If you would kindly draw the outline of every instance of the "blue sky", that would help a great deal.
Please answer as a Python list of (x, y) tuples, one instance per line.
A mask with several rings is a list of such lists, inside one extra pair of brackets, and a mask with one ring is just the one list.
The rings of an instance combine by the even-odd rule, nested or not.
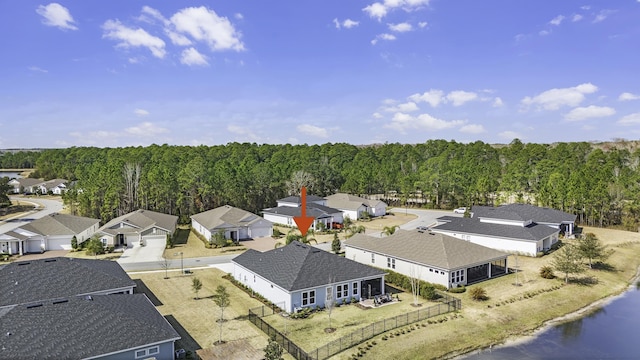
[(391, 142), (417, 143), (432, 139), (508, 143), (517, 137), (524, 142), (591, 141), (640, 138), (640, 0), (578, 1), (514, 0), (250, 1), (235, 0), (199, 1), (77, 0), (54, 2), (0, 0), (0, 120), (0, 148), (92, 146), (109, 147), (157, 144), (188, 145), (211, 145), (237, 142), (311, 144), (343, 142), (362, 144)]

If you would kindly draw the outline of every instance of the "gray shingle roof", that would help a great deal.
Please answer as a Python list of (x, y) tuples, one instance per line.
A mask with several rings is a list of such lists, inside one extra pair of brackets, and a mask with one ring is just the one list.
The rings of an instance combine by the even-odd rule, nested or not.
[(0, 268), (0, 306), (14, 305), (77, 295), (130, 287), (135, 287), (135, 284), (117, 262), (102, 260), (80, 259), (59, 257), (55, 258), (14, 262)]
[(513, 220), (521, 220), (523, 221), (532, 220), (539, 223), (552, 223), (559, 224), (565, 222), (575, 222), (577, 216), (574, 214), (570, 214), (559, 210), (548, 208), (535, 206), (527, 204), (509, 204), (497, 207), (481, 206), (473, 206), (471, 211), (474, 218), (484, 217), (489, 218)]
[(339, 209), (351, 210), (356, 211), (359, 207), (364, 206), (368, 207), (368, 201), (362, 198), (348, 194), (342, 193), (338, 193), (329, 196), (326, 198), (327, 202), (327, 205)]
[(337, 255), (295, 241), (291, 244), (262, 253), (251, 249), (236, 257), (232, 261), (252, 271), (284, 289), (291, 292), (304, 289), (317, 287), (332, 283), (351, 281), (355, 279), (382, 276), (385, 271), (364, 265)]
[(433, 227), (433, 231), (439, 232), (440, 231), (461, 234), (477, 234), (524, 241), (538, 241), (560, 231), (549, 226), (533, 223), (527, 226), (507, 225), (481, 222), (479, 218), (460, 218), (450, 219), (450, 221)]
[[(300, 196), (290, 196), (282, 199), (278, 199), (277, 202), (283, 202), (294, 203), (299, 205), (301, 204), (301, 200)], [(322, 201), (325, 200), (321, 197), (314, 195), (307, 195), (306, 197), (306, 201), (309, 202)]]
[[(109, 233), (113, 233), (115, 232), (108, 228), (123, 222), (142, 230), (155, 226), (166, 230), (172, 233), (175, 231), (177, 224), (177, 216), (146, 210), (141, 209), (113, 219), (101, 227), (100, 230)], [(119, 233), (123, 232), (120, 228), (115, 233)]]
[(248, 226), (261, 220), (270, 223), (268, 220), (266, 220), (259, 216), (244, 210), (227, 205), (216, 208), (191, 216), (191, 218), (208, 229), (211, 230), (218, 228), (233, 227), (241, 227)]
[[(316, 218), (321, 218), (330, 217), (331, 215), (341, 213), (340, 210), (325, 206), (313, 203), (307, 203), (307, 215)], [(278, 207), (270, 208), (262, 210), (263, 213), (268, 213), (293, 217), (301, 216), (301, 207), (281, 206)]]
[(44, 302), (41, 306), (31, 307), (19, 305), (0, 310), (0, 331), (2, 335), (0, 359), (78, 359), (93, 357), (152, 344), (176, 340), (181, 338), (143, 293), (134, 295), (105, 295), (91, 296), (90, 300), (84, 297), (71, 297)]
[(23, 229), (43, 235), (48, 235), (52, 236), (59, 235), (77, 235), (99, 223), (99, 220), (90, 218), (56, 213), (35, 220), (28, 224), (20, 227)]
[(452, 270), (487, 262), (507, 257), (506, 253), (449, 236), (437, 233), (421, 233), (417, 231), (399, 230), (392, 235), (382, 238), (373, 237), (362, 234), (356, 234), (345, 242), (343, 246), (364, 250), (413, 262), (446, 270)]

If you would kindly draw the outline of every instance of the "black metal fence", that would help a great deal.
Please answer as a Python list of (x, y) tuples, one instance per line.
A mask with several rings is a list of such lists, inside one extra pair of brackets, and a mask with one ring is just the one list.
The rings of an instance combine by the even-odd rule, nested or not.
[(462, 305), (460, 299), (445, 294), (441, 294), (440, 303), (435, 305), (379, 321), (363, 327), (307, 353), (285, 336), (262, 319), (262, 317), (274, 314), (274, 310), (264, 306), (249, 310), (249, 320), (264, 332), (270, 337), (275, 339), (285, 350), (295, 358), (301, 360), (323, 360), (366, 341), (374, 337), (387, 331), (391, 330), (436, 316), (461, 309)]

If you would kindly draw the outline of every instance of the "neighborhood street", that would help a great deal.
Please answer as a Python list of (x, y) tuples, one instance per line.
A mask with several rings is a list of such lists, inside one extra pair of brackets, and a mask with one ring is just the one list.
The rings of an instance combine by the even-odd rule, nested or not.
[(21, 204), (28, 203), (35, 205), (37, 208), (26, 214), (22, 214), (18, 216), (0, 221), (0, 235), (23, 225), (36, 219), (41, 218), (50, 214), (60, 212), (63, 207), (62, 201), (54, 199), (28, 198), (14, 196), (10, 196), (10, 200), (20, 202)]

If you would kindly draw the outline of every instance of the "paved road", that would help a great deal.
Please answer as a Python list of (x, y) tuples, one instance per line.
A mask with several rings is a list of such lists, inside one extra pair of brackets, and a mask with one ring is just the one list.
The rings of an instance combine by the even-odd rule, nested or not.
[(48, 215), (54, 213), (60, 212), (63, 207), (62, 201), (55, 199), (27, 198), (14, 196), (10, 196), (11, 200), (19, 201), (21, 203), (30, 203), (35, 205), (38, 207), (30, 212), (19, 216), (0, 221), (0, 234), (3, 234), (30, 222)]
[[(209, 257), (193, 258), (185, 258), (181, 260), (179, 256), (170, 259), (169, 268), (172, 269), (188, 269), (192, 268), (217, 266), (224, 264), (228, 264), (235, 257), (240, 254), (233, 254), (231, 255), (222, 255)], [(152, 261), (133, 263), (119, 263), (125, 271), (130, 272), (146, 271), (159, 270), (163, 269), (162, 261), (158, 260), (159, 261)]]

